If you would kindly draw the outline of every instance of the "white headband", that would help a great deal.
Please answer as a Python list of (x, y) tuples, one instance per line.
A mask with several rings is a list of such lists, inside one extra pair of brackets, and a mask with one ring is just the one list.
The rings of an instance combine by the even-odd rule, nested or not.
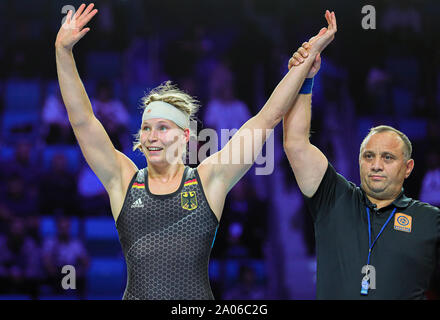
[(189, 119), (188, 115), (174, 106), (168, 103), (161, 101), (155, 101), (148, 104), (143, 113), (142, 118), (142, 122), (146, 120), (160, 118), (169, 120), (174, 122), (178, 126), (183, 129), (189, 128)]

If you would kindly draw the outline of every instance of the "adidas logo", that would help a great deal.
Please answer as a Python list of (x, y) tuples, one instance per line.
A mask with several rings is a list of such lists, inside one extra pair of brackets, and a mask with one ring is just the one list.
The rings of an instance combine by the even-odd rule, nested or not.
[(143, 208), (144, 206), (141, 200), (141, 198), (140, 198), (134, 202), (131, 206), (131, 208)]

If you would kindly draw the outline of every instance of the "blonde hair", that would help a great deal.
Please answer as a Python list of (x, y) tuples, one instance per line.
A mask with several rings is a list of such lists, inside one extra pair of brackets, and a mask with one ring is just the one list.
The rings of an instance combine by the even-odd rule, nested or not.
[[(170, 81), (166, 81), (159, 86), (153, 89), (141, 99), (141, 108), (144, 109), (152, 102), (157, 101), (162, 101), (170, 104), (182, 111), (188, 116), (188, 120), (196, 120), (195, 114), (196, 114), (200, 106), (199, 101), (195, 98), (185, 92), (181, 90), (174, 84)], [(134, 135), (136, 140), (133, 143), (133, 151), (138, 149), (142, 151), (140, 140), (141, 129), (139, 129), (138, 133)], [(190, 128), (190, 137), (195, 137), (197, 132), (192, 132)]]

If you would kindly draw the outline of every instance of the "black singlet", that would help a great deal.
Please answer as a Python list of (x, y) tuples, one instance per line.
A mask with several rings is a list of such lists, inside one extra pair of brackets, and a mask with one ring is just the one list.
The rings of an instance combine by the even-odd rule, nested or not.
[(206, 199), (197, 170), (186, 166), (179, 189), (170, 194), (162, 195), (155, 195), (150, 192), (148, 185), (147, 168), (141, 169), (136, 173), (131, 182), (120, 214), (116, 223), (120, 241), (127, 265), (127, 283), (123, 298), (125, 300), (144, 300), (151, 299), (178, 300), (198, 299), (203, 300), (214, 299), (209, 283), (208, 266), (210, 253), (215, 237), (218, 225), (218, 220), (210, 208)]

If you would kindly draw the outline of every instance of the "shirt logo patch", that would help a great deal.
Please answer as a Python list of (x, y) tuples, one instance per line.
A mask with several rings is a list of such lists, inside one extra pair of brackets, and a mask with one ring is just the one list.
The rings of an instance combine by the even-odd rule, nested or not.
[(188, 192), (181, 192), (181, 206), (183, 209), (191, 211), (197, 208), (198, 207), (196, 193), (195, 191), (190, 191)]
[(142, 202), (141, 198), (140, 198), (134, 202), (133, 203), (131, 206), (131, 208), (143, 208), (144, 206)]
[(394, 225), (394, 229), (397, 230), (407, 232), (411, 232), (412, 224), (412, 217), (408, 215), (401, 213), (396, 213), (395, 218)]

